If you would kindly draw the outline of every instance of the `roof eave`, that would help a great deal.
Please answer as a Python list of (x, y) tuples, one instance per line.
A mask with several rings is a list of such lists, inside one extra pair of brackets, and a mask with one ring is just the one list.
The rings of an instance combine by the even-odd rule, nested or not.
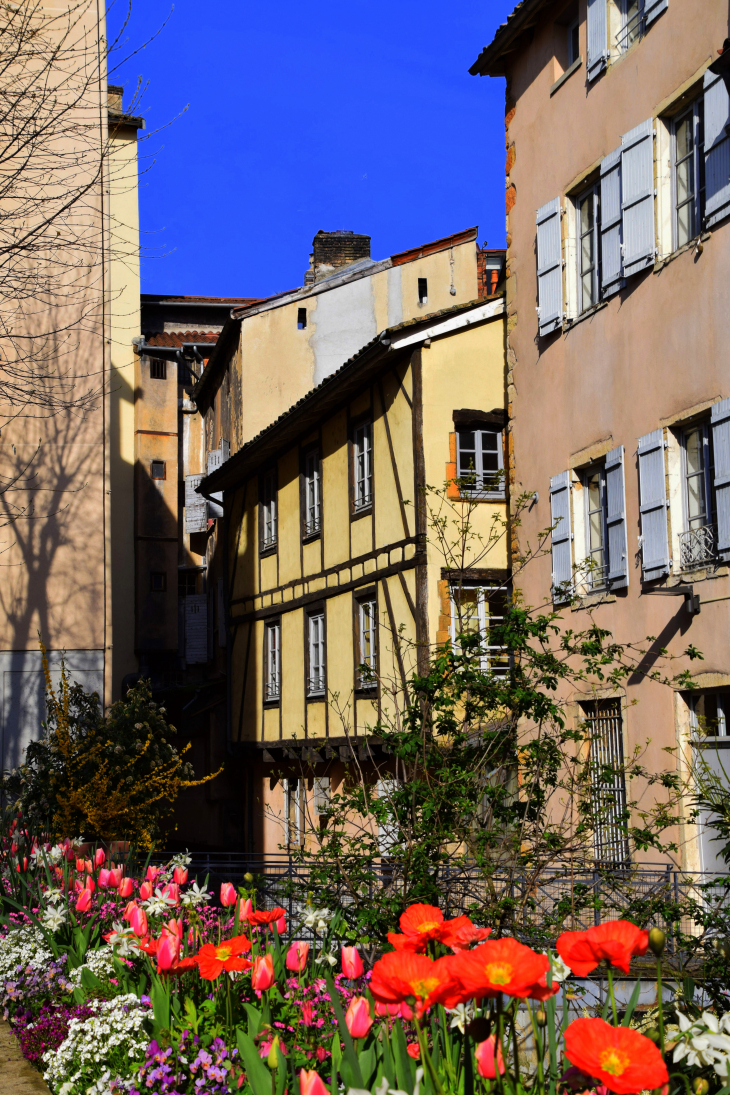
[(471, 75), (490, 76), (507, 76), (508, 65), (504, 55), (514, 51), (518, 45), (518, 40), (521, 35), (534, 27), (536, 14), (554, 0), (523, 0), (517, 6), (504, 24), (499, 27), (491, 43), (483, 49), (468, 71)]

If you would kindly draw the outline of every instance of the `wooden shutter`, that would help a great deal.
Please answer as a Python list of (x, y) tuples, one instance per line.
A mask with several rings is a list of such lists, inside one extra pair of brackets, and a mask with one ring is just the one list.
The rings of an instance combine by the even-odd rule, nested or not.
[(628, 277), (654, 264), (655, 252), (653, 118), (650, 118), (621, 137), (621, 188), (623, 267), (623, 276)]
[(710, 227), (730, 213), (730, 138), (725, 128), (730, 121), (729, 96), (722, 78), (708, 71), (704, 75), (704, 110), (705, 208), (706, 227)]
[(629, 578), (624, 471), (624, 446), (618, 446), (607, 453), (605, 466), (606, 482), (606, 512), (609, 568), (608, 579), (610, 588), (614, 589), (628, 586)]
[(622, 149), (618, 148), (608, 155), (601, 163), (600, 176), (601, 240), (602, 263), (601, 282), (601, 295), (604, 299), (611, 296), (623, 286), (622, 237), (621, 171), (622, 163)]
[(185, 597), (185, 659), (190, 664), (205, 664), (208, 660), (208, 627), (207, 594), (196, 594)]
[(638, 446), (642, 551), (642, 575), (644, 581), (651, 581), (669, 574), (669, 542), (667, 524), (667, 505), (665, 463), (665, 446), (663, 430), (658, 429), (639, 438)]
[(588, 0), (587, 13), (587, 78), (589, 82), (597, 77), (607, 66), (608, 52), (608, 33), (607, 0)]
[(646, 28), (648, 28), (655, 19), (667, 9), (668, 5), (668, 0), (645, 0), (644, 12)]
[(566, 601), (571, 597), (573, 583), (571, 513), (571, 483), (569, 470), (550, 478), (550, 489), (552, 537), (552, 577), (553, 599), (557, 604)]
[(725, 399), (712, 405), (711, 418), (714, 465), (715, 511), (716, 515), (718, 556), (723, 561), (730, 561), (730, 399)]
[(185, 480), (185, 500), (184, 529), (186, 534), (198, 532), (203, 532), (207, 530), (208, 510), (207, 500), (197, 493), (197, 488), (205, 476), (199, 475), (186, 475)]
[(537, 211), (537, 257), (539, 334), (543, 337), (562, 325), (563, 315), (563, 291), (560, 198), (555, 198)]

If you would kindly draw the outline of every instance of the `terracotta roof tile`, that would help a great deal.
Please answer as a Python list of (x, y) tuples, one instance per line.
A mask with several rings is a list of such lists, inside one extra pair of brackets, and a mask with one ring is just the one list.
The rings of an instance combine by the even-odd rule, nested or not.
[(151, 335), (147, 339), (147, 345), (178, 348), (187, 343), (208, 344), (214, 345), (218, 338), (218, 332), (183, 331), (185, 332), (158, 332)]

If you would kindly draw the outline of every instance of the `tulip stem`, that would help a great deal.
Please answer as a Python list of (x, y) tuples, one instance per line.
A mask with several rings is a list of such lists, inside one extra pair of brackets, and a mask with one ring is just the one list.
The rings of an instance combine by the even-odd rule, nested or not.
[(542, 1041), (532, 1008), (528, 998), (526, 1002), (535, 1041), (536, 1050), (538, 1081), (538, 1090), (544, 1094), (545, 1089), (544, 1076), (544, 1051)]
[(609, 993), (612, 1009), (613, 1018), (615, 1027), (618, 1026), (617, 1012), (614, 989), (612, 967), (608, 965), (607, 975), (608, 979), (608, 985)]
[(443, 1095), (443, 1090), (439, 1079), (434, 1067), (427, 1045), (425, 1035), (418, 1018), (414, 1012), (414, 1019), (421, 1056), (424, 1066), (430, 1077), (435, 1091), (439, 1095)]
[(511, 1026), (513, 1047), (515, 1067), (515, 1078), (518, 1086), (520, 1082), (519, 1051), (516, 1025), (516, 1005), (513, 1005), (511, 1012)]
[(504, 1095), (504, 1080), (500, 1066), (500, 1059), (504, 1060), (503, 1039), (503, 998), (500, 992), (497, 997), (497, 1042), (495, 1048), (495, 1071), (498, 1083), (500, 1094)]
[(660, 1044), (660, 1051), (663, 1058), (665, 1053), (664, 1021), (663, 1014), (663, 995), (662, 980), (661, 955), (657, 956), (657, 991), (658, 1013)]

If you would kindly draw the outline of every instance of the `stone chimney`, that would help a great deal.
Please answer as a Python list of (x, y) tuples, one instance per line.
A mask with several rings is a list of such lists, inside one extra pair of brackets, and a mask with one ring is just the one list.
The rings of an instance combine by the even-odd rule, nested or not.
[(370, 257), (370, 249), (371, 237), (348, 230), (339, 230), (331, 232), (320, 230), (313, 239), (313, 251), (310, 257), (310, 266), (305, 275), (305, 285), (309, 285), (330, 275), (340, 269)]
[(108, 109), (121, 114), (123, 111), (123, 87), (115, 85), (108, 85)]

